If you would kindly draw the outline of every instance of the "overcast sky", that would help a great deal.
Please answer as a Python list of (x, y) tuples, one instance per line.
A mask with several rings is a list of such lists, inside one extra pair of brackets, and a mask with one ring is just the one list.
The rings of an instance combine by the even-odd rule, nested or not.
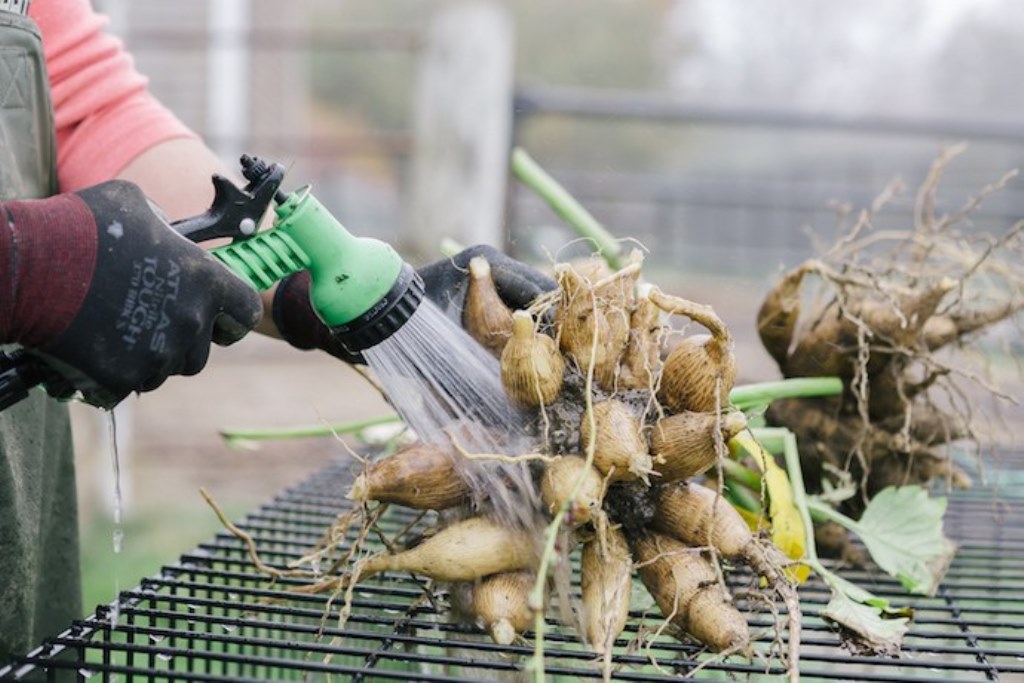
[(672, 72), (672, 84), (684, 95), (713, 103), (752, 103), (767, 106), (795, 105), (806, 110), (840, 110), (847, 113), (878, 112), (929, 115), (966, 115), (995, 118), (1019, 116), (1022, 89), (1018, 77), (1024, 57), (1024, 4), (1013, 0), (866, 0), (842, 3), (812, 0), (679, 0), (670, 18), (671, 43), (686, 50)]

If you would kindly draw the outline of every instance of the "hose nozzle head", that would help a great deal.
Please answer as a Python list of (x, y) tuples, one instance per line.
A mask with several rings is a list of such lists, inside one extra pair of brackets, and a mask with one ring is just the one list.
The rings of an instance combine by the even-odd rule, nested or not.
[(410, 319), (418, 308), (424, 296), (424, 282), (410, 265), (403, 262), (397, 279), (385, 296), (378, 301), (367, 311), (349, 322), (331, 327), (331, 331), (350, 352), (357, 353), (377, 345), (392, 335)]
[(391, 246), (378, 239), (352, 236), (309, 192), (307, 187), (291, 194), (276, 207), (275, 232), (295, 244), (304, 255), (311, 278), (310, 298), (313, 309), (350, 352), (358, 353), (379, 343), (390, 336), (409, 320), (423, 299), (424, 287), (422, 280)]

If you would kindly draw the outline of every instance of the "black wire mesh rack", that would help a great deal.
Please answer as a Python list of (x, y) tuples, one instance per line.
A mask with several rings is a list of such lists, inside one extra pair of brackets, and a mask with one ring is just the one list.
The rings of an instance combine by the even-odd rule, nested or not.
[[(85, 619), (78, 621), (0, 673), (4, 680), (184, 681), (259, 680), (409, 680), (442, 681), (523, 679), (533, 640), (507, 646), (496, 645), (479, 628), (449, 619), (445, 594), (408, 575), (386, 574), (361, 584), (355, 593), (352, 612), (343, 628), (336, 628), (338, 603), (328, 604), (328, 596), (289, 593), (299, 580), (271, 582), (254, 568), (243, 542), (223, 532)], [(901, 657), (856, 656), (841, 649), (838, 635), (819, 616), (830, 595), (824, 584), (814, 578), (801, 588), (804, 622), (801, 671), (805, 681), (1024, 681), (1024, 487), (1003, 483), (999, 489), (981, 487), (951, 495), (945, 529), (961, 548), (935, 597), (908, 597), (894, 580), (877, 571), (844, 569), (842, 575), (901, 605), (913, 605), (916, 614)], [(305, 555), (335, 518), (349, 507), (343, 494), (351, 477), (350, 468), (339, 463), (323, 470), (247, 516), (238, 525), (254, 536), (264, 560), (282, 566)], [(636, 608), (626, 631), (616, 644), (612, 674), (615, 680), (660, 680), (688, 676), (716, 680), (783, 680), (779, 658), (715, 660), (695, 646), (662, 635), (640, 648), (638, 635), (652, 636), (660, 619), (655, 610)], [(545, 669), (549, 681), (602, 677), (602, 667), (570, 630), (549, 621), (545, 642)], [(768, 610), (751, 611), (751, 627), (765, 642), (773, 639), (775, 618)], [(385, 533), (396, 533), (414, 519), (412, 513), (393, 508), (378, 524)]]

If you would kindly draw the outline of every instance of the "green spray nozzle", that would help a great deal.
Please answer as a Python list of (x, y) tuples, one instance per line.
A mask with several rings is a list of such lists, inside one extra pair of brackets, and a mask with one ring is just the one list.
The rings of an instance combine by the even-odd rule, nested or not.
[(352, 352), (358, 352), (376, 344), (389, 336), (410, 318), (423, 296), (423, 283), (391, 246), (379, 240), (351, 235), (305, 187), (284, 197), (279, 196), (273, 226), (248, 238), (213, 250), (214, 256), (261, 292), (292, 273), (308, 269), (311, 277), (310, 297), (313, 308), (324, 322)]

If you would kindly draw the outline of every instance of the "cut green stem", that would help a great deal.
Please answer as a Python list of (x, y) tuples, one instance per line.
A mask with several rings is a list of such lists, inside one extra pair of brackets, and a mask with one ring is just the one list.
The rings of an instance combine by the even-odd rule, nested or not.
[(760, 498), (753, 493), (746, 487), (738, 485), (729, 485), (728, 479), (724, 492), (725, 497), (735, 506), (742, 508), (754, 514), (760, 515), (764, 512), (760, 502)]
[(807, 498), (808, 512), (813, 518), (824, 521), (832, 521), (837, 523), (849, 530), (862, 536), (864, 532), (857, 522), (849, 517), (839, 512), (830, 506), (812, 496)]
[(464, 245), (455, 239), (448, 237), (443, 237), (440, 243), (439, 249), (442, 255), (449, 258), (454, 256), (467, 248)]
[(726, 458), (722, 460), (722, 465), (727, 481), (730, 480), (742, 485), (749, 489), (760, 492), (762, 488), (762, 478), (759, 473), (742, 465), (734, 460)]
[[(786, 436), (792, 434), (788, 429), (775, 427), (760, 427), (751, 429), (752, 434), (765, 450), (774, 455), (783, 454), (786, 447)], [(793, 473), (790, 469), (789, 475), (792, 479)]]
[(397, 415), (385, 415), (358, 421), (353, 421), (281, 428), (225, 428), (220, 430), (221, 437), (230, 442), (237, 441), (251, 441), (319, 437), (358, 432), (369, 427), (400, 422), (401, 418)]
[(611, 268), (616, 271), (624, 267), (620, 256), (623, 248), (620, 242), (561, 185), (553, 178), (522, 148), (516, 147), (512, 153), (512, 170), (517, 179), (538, 194), (551, 208), (557, 214), (571, 226), (577, 234), (594, 242), (600, 254)]
[(730, 392), (729, 400), (737, 409), (746, 410), (766, 405), (775, 400), (790, 398), (798, 398), (828, 396), (841, 394), (843, 387), (842, 381), (836, 377), (809, 377), (805, 378), (791, 378), (782, 380), (749, 384), (736, 387)]
[(563, 524), (583, 485), (586, 470), (593, 466), (596, 448), (596, 420), (593, 408), (594, 359), (596, 356), (599, 337), (597, 333), (597, 315), (592, 317), (594, 326), (585, 389), (585, 408), (584, 419), (588, 420), (590, 437), (587, 441), (585, 452), (585, 463), (569, 496), (564, 500), (545, 530), (545, 541), (537, 572), (537, 579), (530, 595), (530, 605), (536, 610), (534, 616), (534, 631), (535, 635), (534, 652), (527, 664), (527, 671), (532, 673), (533, 683), (545, 683), (544, 646), (545, 628), (544, 601), (548, 571), (555, 554), (557, 541)]

